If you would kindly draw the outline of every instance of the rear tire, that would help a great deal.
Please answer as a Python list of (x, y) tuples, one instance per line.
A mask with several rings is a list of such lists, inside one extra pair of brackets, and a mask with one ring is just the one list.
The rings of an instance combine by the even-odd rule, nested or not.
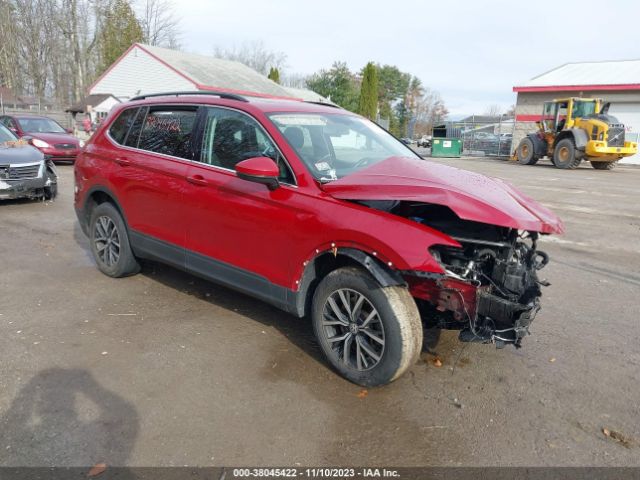
[(376, 280), (361, 268), (345, 267), (330, 272), (319, 284), (314, 294), (312, 306), (312, 322), (317, 340), (325, 356), (333, 368), (344, 377), (354, 383), (367, 387), (384, 385), (397, 379), (418, 359), (422, 346), (423, 338), (422, 325), (416, 304), (406, 288), (397, 286), (381, 287)]
[(91, 213), (90, 226), (90, 243), (92, 252), (98, 268), (105, 275), (116, 278), (128, 276), (140, 272), (140, 266), (131, 249), (125, 223), (117, 209), (111, 203), (105, 202), (95, 207)]
[(615, 161), (608, 162), (600, 161), (591, 161), (590, 163), (594, 169), (603, 170), (611, 170), (615, 168), (617, 162)]
[(535, 153), (533, 141), (528, 137), (524, 137), (518, 146), (517, 153), (517, 158), (519, 163), (523, 165), (535, 165), (540, 158), (535, 156)]
[(574, 169), (578, 167), (582, 160), (581, 153), (578, 152), (572, 139), (566, 138), (559, 141), (554, 149), (553, 162), (556, 167), (562, 169)]

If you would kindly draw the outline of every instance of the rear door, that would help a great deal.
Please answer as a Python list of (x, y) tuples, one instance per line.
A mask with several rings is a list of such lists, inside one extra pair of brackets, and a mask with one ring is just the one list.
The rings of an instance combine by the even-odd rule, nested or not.
[[(201, 148), (195, 163), (190, 166), (187, 176), (188, 185), (184, 200), (188, 208), (187, 247), (187, 266), (192, 272), (249, 292), (256, 296), (275, 303), (284, 302), (286, 294), (283, 286), (288, 284), (290, 272), (290, 244), (295, 241), (295, 228), (299, 193), (291, 170), (279, 149), (259, 123), (252, 117), (242, 112), (226, 108), (208, 107), (203, 115)], [(261, 156), (272, 157), (280, 167), (281, 188), (271, 191), (263, 185), (238, 178), (235, 173), (235, 165), (242, 160)]]
[(185, 265), (184, 256), (186, 225), (183, 201), (188, 163), (194, 156), (192, 139), (198, 111), (197, 107), (187, 106), (169, 106), (164, 105), (140, 108), (122, 146), (117, 149), (112, 159), (115, 164), (112, 169), (111, 179), (126, 215), (134, 248), (155, 257), (180, 267)]

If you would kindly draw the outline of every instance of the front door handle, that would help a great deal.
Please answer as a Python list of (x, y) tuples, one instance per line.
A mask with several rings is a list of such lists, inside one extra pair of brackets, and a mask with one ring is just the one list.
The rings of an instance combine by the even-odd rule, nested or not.
[(131, 165), (131, 161), (130, 161), (125, 158), (115, 158), (115, 163), (123, 167), (126, 167)]
[(188, 182), (194, 185), (201, 186), (208, 186), (209, 182), (200, 175), (194, 175), (186, 178), (187, 182)]

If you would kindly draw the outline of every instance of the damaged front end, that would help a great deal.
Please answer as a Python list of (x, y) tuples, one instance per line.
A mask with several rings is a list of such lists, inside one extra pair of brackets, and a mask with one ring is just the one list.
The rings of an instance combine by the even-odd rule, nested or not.
[(541, 286), (549, 284), (538, 278), (538, 273), (548, 262), (547, 254), (537, 249), (538, 232), (518, 232), (517, 230), (476, 224), (472, 222), (460, 222), (468, 227), (470, 236), (452, 234), (462, 247), (434, 246), (430, 249), (432, 255), (441, 265), (445, 271), (445, 275), (417, 272), (403, 272), (412, 294), (418, 301), (423, 316), (427, 322), (440, 328), (461, 330), (460, 340), (488, 343), (494, 341), (499, 348), (509, 343), (519, 347), (524, 336), (529, 333), (529, 327), (540, 308)]
[[(529, 334), (529, 327), (540, 308), (541, 286), (547, 286), (547, 282), (538, 278), (538, 273), (549, 261), (548, 255), (537, 249), (538, 232), (520, 230), (461, 219), (445, 206), (418, 204), (406, 202), (394, 202), (392, 208), (384, 209), (444, 233), (459, 243), (460, 247), (435, 245), (430, 248), (430, 253), (442, 267), (444, 273), (413, 271), (402, 272), (412, 295), (416, 299), (425, 323), (438, 328), (461, 330), (459, 340), (487, 343), (493, 342), (499, 347), (509, 344), (520, 347), (523, 337)], [(370, 206), (380, 208), (383, 204), (367, 202)]]

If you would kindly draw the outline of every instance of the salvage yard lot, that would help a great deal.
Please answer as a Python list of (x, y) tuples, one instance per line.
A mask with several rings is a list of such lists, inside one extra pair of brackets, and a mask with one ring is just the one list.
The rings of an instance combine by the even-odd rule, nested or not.
[[(562, 171), (545, 164), (527, 168), (510, 162), (484, 159), (442, 159), (444, 163), (503, 178), (552, 209), (565, 221), (566, 235), (542, 239), (539, 246), (552, 257), (543, 274), (553, 285), (543, 291), (543, 308), (521, 350), (457, 342), (457, 332), (443, 332), (438, 342), (425, 351), (410, 373), (387, 387), (364, 391), (330, 371), (315, 344), (310, 324), (248, 297), (158, 264), (146, 263), (141, 275), (115, 281), (97, 271), (72, 209), (73, 168), (60, 166), (60, 194), (55, 203), (17, 201), (0, 204), (0, 465), (170, 465), (580, 465), (640, 466), (640, 350), (638, 339), (640, 300), (640, 168), (620, 167), (611, 172), (598, 172), (588, 165), (575, 171)], [(602, 429), (621, 433), (626, 443), (604, 435)]]

